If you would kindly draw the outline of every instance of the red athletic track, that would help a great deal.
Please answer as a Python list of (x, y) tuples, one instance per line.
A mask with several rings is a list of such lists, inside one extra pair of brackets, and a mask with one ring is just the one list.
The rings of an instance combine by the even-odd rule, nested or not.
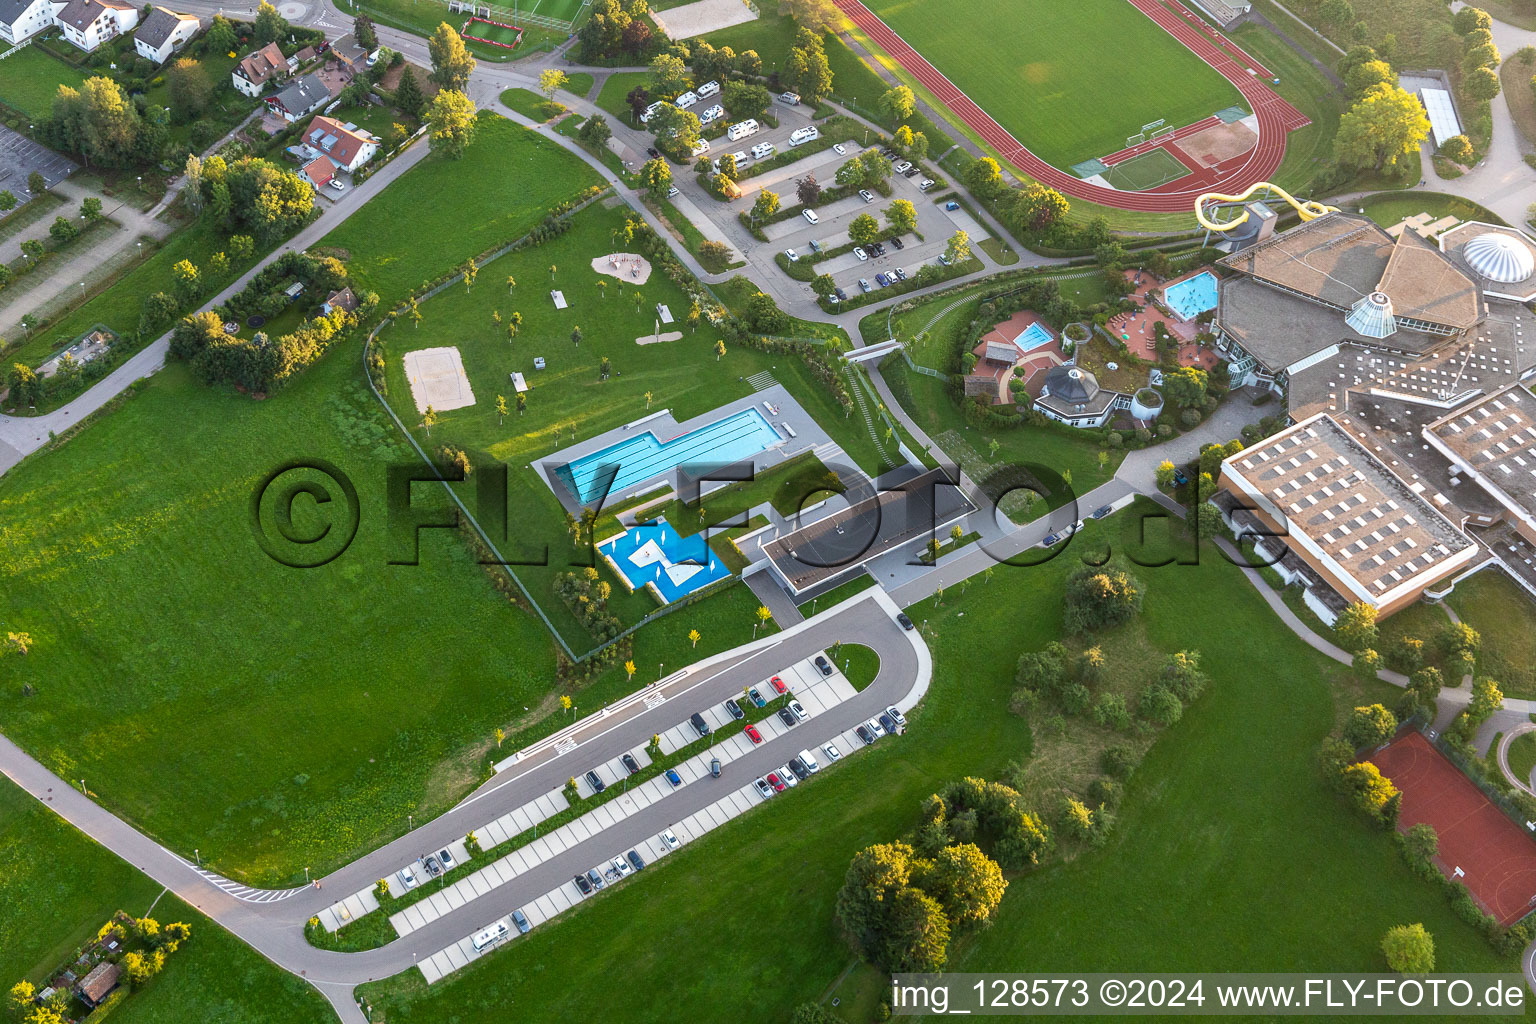
[(1248, 102), (1258, 118), (1258, 142), (1250, 152), (1219, 165), (1145, 192), (1127, 192), (1092, 184), (1060, 170), (1038, 158), (858, 0), (835, 0), (835, 5), (1012, 164), (1036, 180), (1068, 196), (1119, 209), (1147, 212), (1189, 212), (1198, 193), (1215, 190), (1239, 192), (1272, 176), (1283, 158), (1286, 132), (1310, 124), (1309, 119), (1216, 46), (1202, 32), (1156, 0), (1128, 0), (1231, 82)]
[(1407, 731), (1368, 759), (1403, 792), (1398, 825), (1401, 830), (1425, 821), (1435, 828), (1439, 841), (1438, 861), (1443, 872), (1450, 877), (1458, 867), (1465, 873), (1461, 880), (1487, 911), (1506, 927), (1526, 914), (1536, 902), (1536, 844), (1418, 731)]
[(1105, 166), (1113, 166), (1159, 148), (1166, 148), (1165, 144), (1183, 139), (1221, 123), (1220, 119), (1213, 115), (1203, 120), (1181, 127), (1170, 133), (1155, 140), (1143, 142), (1109, 155), (1098, 158)]

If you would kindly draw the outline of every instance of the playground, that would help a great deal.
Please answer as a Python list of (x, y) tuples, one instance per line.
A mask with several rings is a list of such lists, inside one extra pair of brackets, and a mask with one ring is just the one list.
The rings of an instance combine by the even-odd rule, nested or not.
[(1433, 826), (1439, 838), (1438, 865), (1446, 875), (1464, 883), (1480, 906), (1506, 928), (1523, 917), (1536, 905), (1536, 844), (1463, 773), (1418, 731), (1409, 731), (1368, 759), (1403, 793), (1398, 826), (1402, 830), (1422, 822)]
[[(909, 3), (896, 0), (834, 0), (869, 38), (1004, 159), (1028, 176), (1071, 197), (1119, 209), (1152, 212), (1188, 212), (1196, 194), (1218, 188), (1236, 191), (1271, 176), (1284, 158), (1286, 135), (1311, 121), (1272, 89), (1273, 73), (1230, 39), (1223, 37), (1179, 0), (1100, 0), (1072, 5), (1029, 2), (1030, 34), (979, 42), (973, 29), (976, 20), (947, 18), (944, 5), (931, 0)], [(1157, 181), (1182, 159), (1172, 152), (1122, 172), (1134, 180), (1159, 182), (1139, 192), (1102, 183), (1101, 170), (1241, 118), (1252, 118), (1254, 143), (1239, 155), (1221, 157), (1227, 145), (1201, 148), (1200, 167), (1176, 179)], [(1089, 173), (1070, 173), (1064, 169), (1096, 158), (1104, 166)], [(999, 22), (1021, 17), (1013, 8), (994, 12)], [(1202, 161), (1207, 150), (1218, 160), (1213, 166)], [(922, 39), (923, 54), (906, 40)]]

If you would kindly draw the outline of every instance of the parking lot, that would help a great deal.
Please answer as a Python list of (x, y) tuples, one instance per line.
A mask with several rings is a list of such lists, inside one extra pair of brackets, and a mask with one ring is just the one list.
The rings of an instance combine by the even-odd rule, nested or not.
[(40, 172), (49, 188), (71, 175), (77, 167), (72, 161), (4, 125), (0, 125), (0, 190), (9, 190), (22, 204), (32, 197), (27, 188), (27, 179), (33, 171)]
[[(777, 675), (807, 714), (792, 727), (774, 713), (754, 723), (762, 741), (756, 743), (744, 732), (736, 732), (675, 766), (677, 784), (662, 775), (625, 790), (623, 794), (393, 917), (402, 935), (573, 847), (591, 848), (592, 868), (607, 887), (634, 873), (626, 856), (632, 850), (646, 866), (763, 802), (756, 783), (803, 750), (812, 750), (820, 772), (833, 762), (825, 747), (834, 744), (841, 759), (866, 745), (852, 730), (830, 725), (831, 712), (859, 695), (850, 682), (835, 670), (827, 677), (809, 661), (800, 661)], [(418, 964), (429, 984), (519, 934), (510, 914), (487, 925), (497, 938), (488, 944), (484, 928), (457, 941)], [(533, 928), (597, 893), (584, 893), (573, 878), (567, 878), (519, 908)], [(634, 835), (640, 811), (676, 795), (697, 807), (662, 830)], [(686, 719), (660, 733), (662, 752), (671, 753), (700, 739), (697, 729)], [(592, 768), (606, 785), (624, 785), (630, 773), (618, 756)], [(698, 709), (712, 733), (736, 720), (721, 702)], [(769, 678), (755, 686), (766, 701), (778, 695)], [(711, 760), (720, 761), (720, 778), (712, 777)], [(643, 749), (627, 751), (642, 764)], [(624, 871), (614, 865), (615, 859), (624, 860)]]

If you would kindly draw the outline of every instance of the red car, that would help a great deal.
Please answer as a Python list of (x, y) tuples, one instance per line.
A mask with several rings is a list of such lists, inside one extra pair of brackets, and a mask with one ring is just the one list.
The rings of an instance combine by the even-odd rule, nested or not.
[(779, 676), (774, 676), (770, 681), (776, 693), (781, 695), (787, 693), (787, 688)]
[(767, 776), (767, 780), (773, 788), (775, 792), (783, 792), (786, 787), (784, 782), (782, 782), (776, 773), (772, 773)]
[(745, 732), (755, 745), (762, 743), (762, 737), (755, 725), (748, 724), (745, 728)]

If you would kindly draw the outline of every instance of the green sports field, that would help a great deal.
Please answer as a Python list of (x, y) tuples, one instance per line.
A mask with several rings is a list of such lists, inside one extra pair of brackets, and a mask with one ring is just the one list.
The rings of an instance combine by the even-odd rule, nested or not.
[[(1230, 105), (1245, 105), (1235, 87), (1125, 0), (1077, 0), (1071, 4), (1044, 0), (968, 0), (963, 18), (947, 0), (869, 0), (868, 7), (1039, 157), (1062, 169), (1082, 160), (1117, 151), (1140, 126), (1162, 118), (1172, 125), (1192, 123)], [(977, 31), (988, 24), (999, 31)]]
[(1114, 187), (1131, 191), (1144, 190), (1189, 174), (1189, 169), (1165, 149), (1159, 148), (1117, 164), (1107, 170), (1103, 176)]

